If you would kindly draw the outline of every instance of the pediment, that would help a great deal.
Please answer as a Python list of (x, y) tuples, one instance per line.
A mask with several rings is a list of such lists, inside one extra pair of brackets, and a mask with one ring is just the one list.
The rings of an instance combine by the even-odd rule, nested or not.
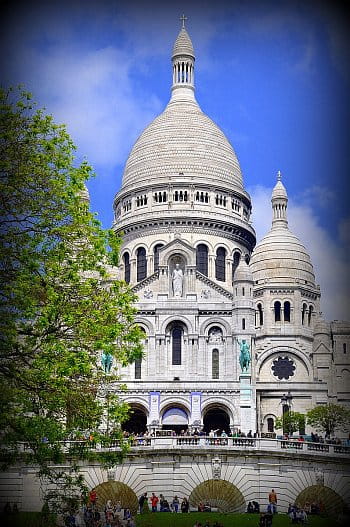
[(175, 259), (177, 255), (187, 266), (192, 266), (196, 265), (196, 250), (188, 243), (180, 238), (176, 238), (164, 246), (159, 250), (159, 266), (168, 266), (171, 259)]

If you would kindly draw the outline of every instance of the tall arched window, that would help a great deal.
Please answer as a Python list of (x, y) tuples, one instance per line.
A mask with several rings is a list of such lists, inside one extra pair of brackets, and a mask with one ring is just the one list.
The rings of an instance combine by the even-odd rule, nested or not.
[(284, 321), (286, 322), (290, 322), (291, 306), (290, 302), (289, 301), (285, 301), (284, 304)]
[(130, 283), (130, 258), (128, 253), (125, 253), (123, 256), (124, 268), (124, 279), (126, 283)]
[(262, 305), (260, 302), (257, 306), (258, 314), (258, 325), (261, 326), (263, 325), (263, 310)]
[(196, 266), (197, 270), (206, 276), (208, 276), (208, 247), (204, 244), (199, 244), (196, 249)]
[(159, 250), (162, 248), (164, 244), (157, 244), (154, 248), (154, 272), (158, 270), (159, 266)]
[(212, 352), (212, 378), (215, 379), (219, 379), (219, 351), (216, 349), (215, 348)]
[(309, 306), (308, 321), (308, 325), (310, 326), (312, 321), (313, 307), (312, 305)]
[(270, 417), (271, 418), (267, 418), (267, 429), (269, 433), (273, 433), (274, 431), (274, 419)]
[(232, 280), (234, 279), (234, 275), (237, 268), (239, 264), (240, 260), (240, 256), (241, 256), (239, 252), (237, 251), (235, 251), (233, 255), (232, 270)]
[(277, 322), (281, 321), (281, 302), (277, 301), (274, 304), (274, 310), (275, 322)]
[(141, 379), (141, 367), (142, 359), (136, 359), (134, 365), (135, 363), (135, 379)]
[(215, 275), (217, 280), (221, 281), (225, 281), (226, 277), (225, 272), (226, 256), (226, 252), (225, 248), (219, 247), (216, 252), (215, 269)]
[(306, 315), (307, 309), (307, 305), (304, 303), (302, 307), (302, 325), (305, 325), (306, 321)]
[(183, 331), (181, 327), (179, 326), (175, 326), (172, 330), (172, 364), (175, 365), (181, 365), (182, 340)]
[(140, 281), (147, 277), (147, 265), (146, 252), (145, 248), (141, 247), (137, 249), (137, 281)]

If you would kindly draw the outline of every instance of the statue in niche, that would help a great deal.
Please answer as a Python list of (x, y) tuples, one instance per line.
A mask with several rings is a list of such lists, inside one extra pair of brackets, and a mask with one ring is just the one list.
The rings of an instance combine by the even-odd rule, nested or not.
[(218, 328), (214, 328), (210, 330), (209, 335), (209, 343), (221, 343), (222, 341), (222, 331)]
[(251, 360), (250, 349), (248, 342), (244, 339), (241, 341), (237, 339), (237, 341), (240, 346), (240, 354), (239, 361), (241, 369), (242, 372), (247, 371), (248, 371)]
[(113, 357), (111, 354), (103, 352), (101, 356), (101, 362), (103, 369), (106, 374), (109, 373), (110, 373), (112, 367), (113, 361)]
[(182, 297), (183, 293), (183, 272), (181, 268), (179, 263), (176, 263), (175, 267), (172, 274), (172, 284), (174, 297)]

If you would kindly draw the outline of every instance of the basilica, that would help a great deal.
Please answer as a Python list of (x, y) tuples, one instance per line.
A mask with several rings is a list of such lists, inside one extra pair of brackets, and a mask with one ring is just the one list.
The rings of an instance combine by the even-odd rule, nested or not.
[[(195, 97), (195, 56), (192, 42), (183, 23), (172, 50), (171, 97), (164, 111), (150, 123), (137, 140), (126, 162), (121, 188), (114, 200), (114, 231), (123, 235), (119, 277), (127, 282), (138, 296), (138, 323), (144, 332), (144, 358), (121, 370), (120, 374), (128, 389), (126, 399), (133, 411), (125, 429), (134, 432), (169, 430), (196, 430), (270, 434), (283, 433), (275, 427), (276, 418), (288, 409), (305, 414), (308, 409), (330, 402), (350, 405), (349, 323), (336, 321), (327, 323), (320, 314), (320, 291), (307, 250), (288, 226), (288, 197), (281, 174), (270, 175), (277, 180), (271, 196), (271, 229), (257, 245), (251, 217), (251, 198), (245, 189), (239, 162), (233, 148), (221, 130), (201, 109)], [(302, 426), (300, 434), (311, 433)]]
[[(306, 442), (287, 439), (276, 420), (289, 410), (304, 414), (311, 408), (332, 402), (350, 407), (349, 322), (325, 321), (320, 314), (320, 292), (308, 252), (288, 226), (288, 196), (281, 173), (270, 176), (276, 181), (271, 198), (271, 229), (257, 245), (251, 218), (252, 204), (244, 185), (240, 167), (235, 151), (219, 127), (201, 111), (195, 97), (195, 56), (193, 46), (184, 24), (173, 46), (171, 98), (164, 111), (150, 123), (137, 140), (126, 162), (121, 189), (114, 198), (114, 232), (123, 235), (119, 268), (114, 270), (114, 276), (128, 283), (137, 296), (137, 323), (143, 331), (144, 357), (125, 367), (109, 363), (108, 371), (118, 374), (128, 390), (120, 392), (118, 383), (110, 385), (130, 407), (130, 415), (123, 428), (134, 435), (130, 450), (119, 464), (108, 469), (96, 460), (81, 460), (79, 469), (86, 486), (96, 494), (101, 511), (109, 500), (136, 514), (139, 497), (145, 493), (162, 493), (169, 501), (176, 497), (188, 499), (190, 510), (197, 510), (198, 503), (205, 503), (222, 512), (245, 512), (249, 503), (255, 501), (265, 508), (272, 487), (278, 492), (278, 512), (287, 512), (290, 503), (322, 505), (324, 511), (335, 516), (350, 502), (350, 482), (349, 447), (345, 441), (348, 432), (339, 431), (339, 443), (308, 441), (312, 430), (303, 422), (295, 435), (306, 437)], [(37, 511), (43, 507), (43, 493), (36, 466), (13, 466), (0, 476), (0, 503), (15, 502), (22, 511)], [(121, 449), (117, 442), (109, 448)]]

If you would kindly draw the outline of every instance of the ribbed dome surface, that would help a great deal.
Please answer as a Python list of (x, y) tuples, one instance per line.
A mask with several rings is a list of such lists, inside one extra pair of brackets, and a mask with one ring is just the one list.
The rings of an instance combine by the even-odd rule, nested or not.
[(191, 39), (190, 38), (185, 28), (182, 28), (174, 44), (173, 50), (172, 57), (174, 57), (178, 55), (189, 55), (193, 57), (194, 57), (194, 50)]
[(127, 161), (123, 178), (123, 187), (140, 183), (164, 180), (168, 181), (169, 176), (183, 174), (187, 176), (203, 177), (205, 182), (212, 182), (216, 184), (229, 183), (240, 190), (243, 189), (242, 175), (237, 158), (232, 147), (223, 133), (213, 121), (202, 112), (195, 100), (172, 100), (161, 114), (145, 129), (136, 142)]
[(313, 284), (315, 283), (315, 278), (312, 264), (309, 256), (305, 248), (299, 240), (288, 228), (274, 226), (270, 231), (257, 245), (253, 251), (250, 263), (254, 281), (264, 279), (268, 279), (272, 282), (279, 284), (283, 283), (287, 284), (293, 282), (297, 279)]

